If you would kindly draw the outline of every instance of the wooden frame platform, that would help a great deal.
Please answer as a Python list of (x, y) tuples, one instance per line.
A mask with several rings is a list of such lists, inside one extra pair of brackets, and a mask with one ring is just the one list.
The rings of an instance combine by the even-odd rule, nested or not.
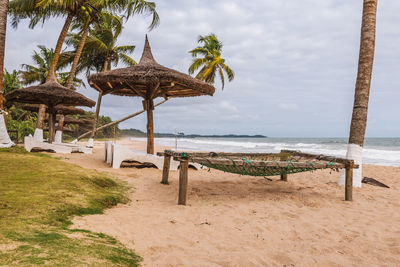
[[(359, 167), (351, 160), (329, 156), (305, 153), (298, 151), (283, 150), (279, 153), (226, 153), (204, 152), (179, 152), (168, 150), (156, 154), (159, 156), (164, 156), (164, 162), (161, 184), (168, 184), (169, 173), (171, 161), (171, 158), (180, 162), (179, 175), (179, 190), (178, 205), (186, 205), (188, 178), (188, 168), (189, 162), (204, 164), (214, 164), (230, 166), (244, 166), (248, 163), (243, 159), (248, 158), (255, 158), (256, 160), (251, 160), (251, 166), (263, 168), (286, 167), (289, 159), (301, 159), (301, 161), (290, 161), (290, 165), (294, 168), (308, 168), (312, 162), (312, 169), (346, 169), (345, 198), (346, 201), (352, 201), (353, 169)], [(279, 178), (283, 181), (287, 181), (288, 173), (281, 173)], [(278, 159), (273, 161), (258, 160), (257, 159), (268, 158), (273, 158)]]

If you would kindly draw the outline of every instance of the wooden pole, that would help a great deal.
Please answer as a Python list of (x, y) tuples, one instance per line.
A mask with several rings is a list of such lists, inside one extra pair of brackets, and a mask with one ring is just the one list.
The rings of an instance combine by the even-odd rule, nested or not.
[(187, 192), (188, 176), (188, 161), (186, 160), (180, 162), (179, 182), (179, 190), (178, 205), (186, 205)]
[[(284, 173), (281, 173), (280, 178), (281, 181), (287, 181), (288, 174)], [(280, 156), (280, 161), (285, 161), (287, 160), (287, 156)]]
[(59, 131), (63, 131), (63, 128), (65, 116), (64, 115), (60, 115), (60, 118), (58, 122), (59, 126)]
[[(139, 115), (145, 112), (145, 110), (141, 110), (128, 116), (113, 122), (107, 124), (100, 127), (96, 129), (96, 132), (100, 131), (104, 129), (120, 123), (124, 121)], [(76, 139), (79, 140), (91, 134), (92, 131), (89, 131), (81, 135)], [(153, 106), (155, 107), (160, 105), (166, 102), (168, 100), (166, 99), (165, 99)]]
[(49, 126), (49, 132), (48, 143), (52, 143), (54, 139), (55, 121), (56, 117), (55, 110), (53, 108), (49, 108), (49, 122), (48, 120)]
[(352, 201), (352, 197), (353, 179), (353, 167), (350, 163), (350, 165), (346, 166), (345, 177), (345, 200), (348, 201)]
[(169, 176), (169, 172), (170, 166), (171, 156), (169, 155), (165, 155), (164, 158), (163, 172), (162, 177), (161, 183), (167, 185), (169, 184), (168, 180)]
[(154, 154), (154, 131), (153, 116), (153, 112), (154, 106), (153, 99), (149, 99), (144, 101), (144, 105), (147, 112), (147, 153), (150, 154)]
[(93, 123), (93, 128), (90, 138), (94, 138), (96, 132), (97, 124), (100, 108), (102, 97), (103, 94), (102, 91), (99, 91), (98, 99), (96, 105), (96, 112)]

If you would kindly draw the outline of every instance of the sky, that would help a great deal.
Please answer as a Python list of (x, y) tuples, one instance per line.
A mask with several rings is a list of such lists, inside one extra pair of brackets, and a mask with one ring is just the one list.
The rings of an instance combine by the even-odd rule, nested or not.
[[(139, 60), (143, 49), (145, 33), (148, 34), (154, 57), (160, 64), (186, 73), (192, 59), (188, 51), (196, 47), (198, 36), (215, 33), (224, 45), (222, 53), (227, 63), (235, 72), (235, 79), (222, 89), (219, 81), (215, 82), (216, 91), (213, 97), (207, 96), (171, 99), (154, 110), (155, 132), (175, 132), (210, 134), (261, 134), (272, 137), (348, 137), (357, 69), (362, 8), (362, 0), (287, 0), (283, 1), (269, 0), (254, 0), (250, 1), (232, 0), (155, 0), (161, 21), (160, 26), (148, 33), (148, 27), (151, 17), (139, 15), (127, 21), (118, 42), (121, 45), (135, 45), (134, 59)], [(400, 0), (385, 0), (378, 3), (376, 47), (368, 116), (367, 137), (400, 137), (400, 15)], [(19, 69), (22, 63), (30, 64), (32, 52), (40, 45), (54, 48), (63, 23), (63, 19), (53, 19), (31, 30), (24, 21), (16, 30), (8, 27), (5, 64), (8, 70)], [(142, 109), (141, 98), (114, 96), (103, 96), (100, 114), (110, 116), (113, 120), (121, 118)], [(146, 115), (141, 115), (120, 124), (120, 128), (146, 129)], [(97, 101), (97, 91), (88, 86), (78, 91)]]

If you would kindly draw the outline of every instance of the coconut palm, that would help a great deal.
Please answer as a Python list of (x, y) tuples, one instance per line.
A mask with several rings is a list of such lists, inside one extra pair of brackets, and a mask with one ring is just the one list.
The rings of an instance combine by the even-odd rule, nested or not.
[(6, 32), (7, 20), (8, 4), (8, 0), (0, 0), (0, 114), (3, 109), (3, 96), (4, 86), (3, 82), (4, 70), (4, 64), (5, 46)]
[[(117, 41), (122, 29), (122, 25), (118, 18), (106, 16), (102, 18), (102, 22), (96, 25), (87, 38), (82, 54), (80, 62), (78, 67), (79, 71), (84, 71), (88, 74), (93, 71), (100, 72), (110, 70), (112, 64), (116, 67), (120, 61), (121, 62), (127, 65), (135, 65), (137, 62), (128, 55), (134, 51), (135, 46), (131, 45), (125, 45), (121, 46), (117, 45)], [(102, 96), (99, 92), (91, 139), (94, 139), (100, 108)], [(70, 36), (67, 42), (76, 45), (80, 37), (76, 34)]]
[[(234, 73), (232, 69), (225, 64), (225, 59), (221, 57), (223, 45), (218, 39), (215, 34), (210, 34), (205, 36), (199, 36), (198, 43), (203, 45), (197, 47), (189, 52), (194, 58), (190, 67), (189, 68), (189, 74), (192, 74), (199, 69), (200, 70), (195, 77), (199, 79), (205, 81), (209, 83), (214, 84), (216, 75), (218, 74), (221, 80), (223, 90), (225, 84), (225, 80), (224, 71), (227, 75), (230, 82), (234, 79)], [(199, 55), (202, 57), (197, 57)]]
[[(355, 186), (361, 187), (362, 175), (362, 149), (364, 142), (367, 122), (368, 106), (371, 81), (374, 57), (375, 43), (376, 21), (377, 4), (378, 0), (364, 0), (362, 17), (361, 36), (359, 58), (357, 79), (355, 88), (354, 103), (351, 123), (350, 128), (349, 142), (347, 156), (349, 159), (353, 159), (355, 163), (359, 165), (359, 169), (354, 169), (353, 184)], [(344, 177), (339, 182), (340, 184), (344, 184)]]
[[(107, 16), (103, 18), (101, 23), (94, 26), (87, 38), (82, 53), (80, 62), (78, 68), (79, 72), (85, 70), (87, 74), (88, 74), (94, 71), (98, 72), (110, 70), (112, 63), (115, 67), (120, 62), (121, 62), (127, 65), (133, 65), (137, 63), (128, 55), (134, 51), (135, 46), (131, 45), (123, 45), (121, 46), (117, 45), (117, 41), (122, 29), (122, 22), (120, 18)], [(70, 34), (66, 43), (76, 46), (80, 39), (80, 34)]]
[(4, 93), (7, 93), (17, 89), (21, 88), (21, 83), (18, 71), (16, 70), (11, 71), (13, 72), (8, 72), (5, 68), (4, 72), (3, 83), (4, 89)]
[(8, 4), (8, 0), (0, 0), (0, 147), (9, 147), (14, 145), (9, 137), (4, 120), (3, 113), (3, 97), (4, 85), (3, 81), (4, 73), (4, 65), (5, 47), (7, 20)]
[[(89, 18), (84, 19), (84, 23), (80, 25), (81, 31), (79, 34), (80, 38), (74, 38), (79, 40), (79, 42), (75, 41), (76, 50), (71, 68), (70, 75), (67, 82), (67, 88), (71, 88), (70, 87), (78, 69), (78, 65), (83, 49), (85, 45), (87, 36), (89, 31), (90, 24), (94, 22), (98, 24), (98, 27), (105, 22), (105, 27), (109, 26), (107, 22), (112, 21), (114, 28), (119, 28), (119, 33), (122, 28), (122, 19), (111, 13), (107, 11), (102, 10), (99, 5), (94, 11), (89, 7), (90, 14)], [(114, 2), (114, 11), (120, 9), (120, 11), (125, 11), (126, 15), (126, 18), (128, 18), (132, 15), (145, 13), (146, 14), (150, 14), (153, 16), (151, 24), (149, 26), (150, 31), (159, 24), (159, 18), (158, 14), (155, 9), (156, 7), (155, 3), (141, 0), (128, 0), (130, 1), (122, 0), (124, 1), (119, 0)]]
[[(32, 56), (32, 60), (35, 65), (25, 64), (21, 64), (22, 70), (19, 71), (22, 84), (27, 85), (34, 83), (39, 83), (41, 84), (45, 82), (50, 70), (50, 66), (54, 56), (54, 49), (50, 49), (42, 45), (38, 45), (38, 51), (34, 51)], [(61, 53), (60, 59), (57, 64), (56, 71), (56, 75), (60, 84), (64, 84), (66, 82), (61, 78), (65, 77), (65, 73), (60, 72), (60, 70), (66, 67), (70, 63), (65, 60), (65, 56)], [(78, 79), (76, 82), (79, 82)]]

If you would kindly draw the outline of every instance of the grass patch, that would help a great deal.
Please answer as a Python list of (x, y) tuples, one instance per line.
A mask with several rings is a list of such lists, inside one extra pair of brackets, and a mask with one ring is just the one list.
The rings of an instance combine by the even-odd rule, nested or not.
[(132, 251), (124, 247), (120, 242), (109, 236), (84, 230), (74, 230), (66, 228), (71, 224), (70, 218), (74, 215), (96, 214), (119, 203), (125, 203), (129, 200), (125, 196), (127, 189), (125, 185), (108, 177), (102, 173), (81, 168), (75, 165), (63, 162), (45, 154), (33, 153), (28, 153), (23, 149), (15, 147), (8, 149), (0, 149), (0, 265), (25, 266), (39, 265), (66, 266), (86, 265), (101, 266), (137, 266), (141, 259)]

